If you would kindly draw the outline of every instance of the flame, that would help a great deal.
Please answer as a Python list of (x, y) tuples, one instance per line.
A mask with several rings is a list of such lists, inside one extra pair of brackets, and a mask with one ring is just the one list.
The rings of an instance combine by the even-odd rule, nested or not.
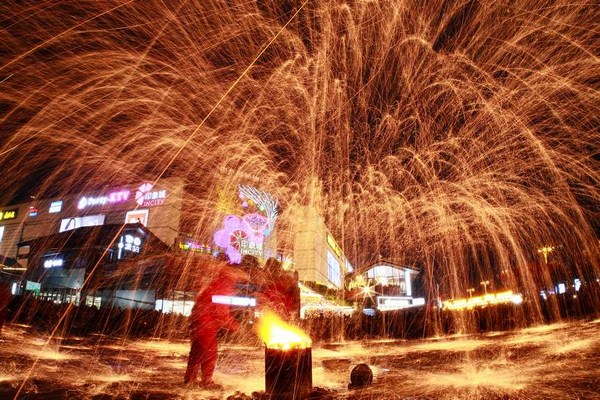
[(267, 311), (261, 318), (257, 327), (259, 336), (268, 348), (272, 348), (284, 350), (288, 350), (294, 348), (304, 348), (311, 347), (312, 342), (309, 336), (299, 328), (291, 325), (285, 322), (275, 314)]

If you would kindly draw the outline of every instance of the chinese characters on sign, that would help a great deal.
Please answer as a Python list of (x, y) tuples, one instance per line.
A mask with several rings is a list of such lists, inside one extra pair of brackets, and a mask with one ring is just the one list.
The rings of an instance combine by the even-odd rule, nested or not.
[(135, 196), (137, 204), (143, 207), (155, 206), (164, 204), (167, 194), (165, 190), (152, 191), (153, 185), (149, 183), (142, 184), (137, 190)]
[(124, 256), (124, 252), (139, 253), (141, 248), (142, 240), (141, 238), (130, 234), (127, 234), (120, 237), (120, 240), (118, 244), (118, 253), (117, 258), (120, 259)]

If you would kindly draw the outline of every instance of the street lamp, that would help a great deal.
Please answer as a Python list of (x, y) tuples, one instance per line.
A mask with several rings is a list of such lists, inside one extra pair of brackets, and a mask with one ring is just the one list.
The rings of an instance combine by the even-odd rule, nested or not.
[(479, 283), (483, 286), (484, 286), (484, 293), (487, 294), (487, 287), (490, 283), (490, 281), (488, 280), (486, 280)]
[(537, 250), (539, 252), (537, 253), (542, 253), (544, 257), (545, 263), (546, 265), (548, 262), (548, 254), (554, 250), (555, 248), (552, 246), (545, 246)]
[(468, 289), (467, 290), (468, 294), (469, 292), (469, 297), (472, 297), (472, 295), (475, 290), (474, 288), (470, 288)]

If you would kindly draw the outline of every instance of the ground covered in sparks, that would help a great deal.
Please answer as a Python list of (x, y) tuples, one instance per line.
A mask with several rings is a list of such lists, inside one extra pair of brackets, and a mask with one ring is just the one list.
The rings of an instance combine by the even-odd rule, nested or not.
[[(402, 341), (368, 341), (325, 344), (313, 347), (313, 383), (331, 398), (356, 399), (600, 399), (600, 319), (592, 321), (563, 323), (530, 328), (516, 332), (501, 332), (475, 336), (457, 336), (433, 339)], [(51, 340), (25, 326), (13, 325), (6, 328), (0, 340), (0, 399), (13, 398), (20, 391), (18, 398), (31, 399), (225, 399), (237, 391), (259, 399), (264, 387), (264, 350), (257, 346), (226, 345), (221, 347), (215, 380), (222, 387), (208, 391), (198, 388), (187, 389), (181, 384), (189, 349), (188, 343), (159, 340), (136, 340), (112, 338), (103, 336), (59, 338)], [(350, 370), (358, 363), (368, 363), (372, 368), (375, 376), (373, 385), (366, 389), (348, 390)]]

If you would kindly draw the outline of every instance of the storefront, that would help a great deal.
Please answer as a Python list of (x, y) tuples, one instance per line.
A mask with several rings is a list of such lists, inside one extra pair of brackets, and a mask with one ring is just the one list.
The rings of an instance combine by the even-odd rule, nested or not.
[(109, 304), (121, 306), (120, 302), (136, 303), (133, 307), (154, 308), (154, 299), (150, 300), (151, 305), (145, 305), (147, 299), (153, 298), (153, 294), (141, 289), (145, 286), (137, 282), (129, 286), (117, 286), (118, 280), (113, 277), (119, 271), (121, 263), (150, 256), (154, 253), (166, 253), (170, 249), (148, 229), (140, 223), (122, 225), (109, 225), (82, 227), (19, 243), (19, 249), (27, 248), (28, 260), (28, 267), (21, 280), (19, 294), (34, 292), (40, 299), (52, 301), (56, 303), (73, 303), (99, 306)]
[(388, 262), (378, 262), (368, 267), (364, 273), (356, 276), (348, 282), (350, 293), (350, 297), (357, 301), (362, 302), (365, 308), (375, 308), (381, 311), (388, 311), (424, 305), (426, 300), (414, 292), (413, 287), (418, 271), (409, 267), (401, 267)]

